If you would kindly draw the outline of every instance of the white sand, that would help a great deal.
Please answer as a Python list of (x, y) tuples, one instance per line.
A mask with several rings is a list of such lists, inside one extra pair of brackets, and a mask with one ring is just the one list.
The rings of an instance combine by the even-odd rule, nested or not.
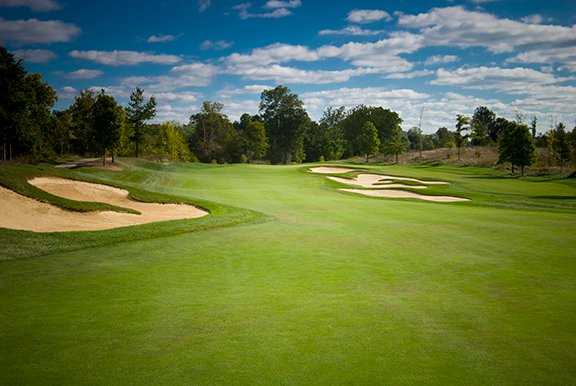
[(389, 180), (409, 181), (416, 182), (427, 185), (447, 185), (448, 183), (449, 182), (439, 181), (426, 181), (413, 178), (403, 177), (399, 177), (384, 175), (380, 175), (381, 178)]
[(351, 179), (332, 176), (327, 176), (328, 179), (344, 184), (364, 187), (365, 188), (380, 188), (384, 187), (389, 188), (405, 188), (422, 189), (426, 189), (426, 186), (418, 185), (395, 184), (390, 180), (388, 180), (385, 176), (373, 174), (358, 174), (355, 178), (351, 178)]
[(424, 195), (417, 193), (408, 191), (387, 189), (370, 190), (354, 189), (339, 189), (343, 191), (360, 194), (367, 196), (375, 197), (398, 198), (411, 198), (423, 200), (427, 201), (440, 202), (455, 202), (470, 201), (467, 199), (458, 197), (448, 196), (438, 196)]
[(41, 232), (84, 231), (102, 230), (161, 221), (196, 218), (204, 216), (209, 213), (191, 205), (173, 204), (141, 203), (128, 199), (128, 192), (124, 190), (102, 185), (57, 178), (40, 177), (29, 181), (33, 185), (52, 194), (79, 201), (96, 201), (133, 209), (139, 211), (141, 215), (109, 211), (87, 212), (78, 212), (66, 210), (19, 194), (0, 186), (0, 227)]
[(325, 174), (341, 174), (349, 172), (356, 170), (354, 169), (337, 167), (314, 167), (309, 169), (312, 173)]

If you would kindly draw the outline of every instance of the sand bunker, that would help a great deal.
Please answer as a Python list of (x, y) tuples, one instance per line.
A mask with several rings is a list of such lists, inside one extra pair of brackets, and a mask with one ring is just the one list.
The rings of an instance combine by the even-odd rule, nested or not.
[(358, 174), (356, 177), (351, 179), (331, 176), (326, 177), (329, 179), (343, 184), (359, 186), (366, 188), (380, 188), (384, 187), (389, 188), (405, 188), (422, 189), (426, 189), (426, 186), (418, 185), (395, 184), (385, 176), (373, 174)]
[[(358, 186), (367, 189), (338, 189), (342, 191), (355, 193), (373, 197), (398, 198), (412, 198), (426, 201), (441, 202), (456, 202), (469, 201), (468, 199), (459, 197), (447, 196), (424, 195), (411, 191), (398, 189), (427, 189), (429, 185), (446, 185), (449, 183), (442, 181), (427, 181), (406, 177), (398, 177), (385, 175), (361, 173), (352, 178), (345, 178), (333, 176), (325, 177), (336, 182), (348, 185)], [(318, 173), (322, 173), (325, 168), (331, 171), (335, 169), (340, 170), (353, 171), (353, 169), (335, 168), (327, 168), (322, 167), (314, 169), (323, 169)], [(395, 181), (409, 181), (417, 184), (407, 184), (395, 183)]]
[(310, 168), (311, 173), (326, 174), (341, 174), (349, 172), (356, 170), (354, 169), (337, 167), (313, 167), (315, 168)]
[(430, 185), (447, 185), (448, 183), (449, 182), (441, 181), (426, 181), (413, 178), (403, 177), (398, 177), (386, 175), (380, 175), (381, 178), (387, 180), (392, 180), (407, 181), (416, 182), (421, 184)]
[(141, 213), (140, 215), (110, 211), (86, 212), (76, 212), (67, 210), (24, 196), (0, 186), (0, 227), (14, 229), (41, 232), (85, 231), (102, 230), (161, 221), (196, 218), (204, 216), (209, 213), (190, 205), (174, 204), (142, 203), (128, 199), (128, 191), (103, 185), (49, 177), (40, 177), (28, 181), (33, 185), (52, 194), (79, 201), (96, 201), (133, 209)]
[(339, 189), (342, 191), (360, 194), (367, 196), (375, 197), (398, 198), (411, 198), (418, 199), (426, 201), (441, 202), (455, 202), (470, 201), (467, 199), (458, 197), (448, 196), (438, 196), (424, 195), (417, 193), (408, 191), (387, 189), (372, 190), (352, 189)]

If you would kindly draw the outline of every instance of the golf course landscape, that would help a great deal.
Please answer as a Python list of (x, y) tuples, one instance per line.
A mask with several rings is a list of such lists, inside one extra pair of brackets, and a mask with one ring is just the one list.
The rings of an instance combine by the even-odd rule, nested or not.
[[(0, 170), (0, 185), (18, 194), (78, 213), (100, 210), (128, 212), (132, 209), (110, 204), (65, 199), (28, 183), (36, 178), (54, 177), (108, 185), (128, 191), (132, 200), (193, 205), (209, 213), (205, 216), (95, 231), (42, 232), (0, 228), (0, 370), (0, 385), (213, 385), (447, 385), (576, 385), (576, 179), (545, 177), (509, 177), (491, 168), (452, 166), (393, 165), (389, 166), (343, 163), (291, 165), (160, 163), (124, 158), (118, 171), (90, 167), (66, 170), (49, 165), (4, 165)], [(442, 182), (402, 191), (469, 199), (461, 202), (432, 202), (413, 199), (371, 197), (339, 190), (344, 188), (371, 189), (328, 178), (352, 179), (360, 173)], [(421, 185), (414, 180), (393, 180), (394, 184)], [(320, 166), (327, 174), (310, 172)], [(335, 167), (352, 169), (341, 174)]]

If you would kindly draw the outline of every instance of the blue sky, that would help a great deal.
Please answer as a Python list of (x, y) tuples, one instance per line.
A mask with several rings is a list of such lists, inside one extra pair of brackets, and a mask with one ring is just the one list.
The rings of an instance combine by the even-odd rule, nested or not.
[(283, 83), (300, 95), (312, 117), (317, 120), (326, 106), (366, 104), (392, 108), (400, 113), (406, 129), (417, 124), (420, 111), (424, 110), (422, 127), (428, 133), (443, 125), (453, 128), (456, 113), (470, 114), (477, 105), (484, 104), (510, 119), (521, 113), (527, 121), (537, 115), (542, 131), (553, 122), (564, 121), (572, 128), (576, 120), (576, 3), (572, 0), (528, 1), (524, 0), (348, 1), (276, 0), (243, 2), (230, 0), (148, 1), (0, 0), (0, 42), (25, 60), (28, 69), (41, 74), (59, 92), (58, 108), (65, 108), (80, 90), (87, 88), (104, 88), (124, 103), (132, 88), (138, 86), (158, 99), (158, 119), (186, 122), (205, 99), (224, 102), (226, 113), (234, 119), (244, 112), (256, 113), (261, 90)]

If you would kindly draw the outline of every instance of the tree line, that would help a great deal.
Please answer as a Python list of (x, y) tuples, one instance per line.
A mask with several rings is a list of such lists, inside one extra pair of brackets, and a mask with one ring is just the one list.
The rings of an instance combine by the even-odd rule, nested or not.
[(222, 103), (205, 101), (199, 111), (192, 114), (187, 125), (175, 122), (149, 123), (156, 115), (155, 97), (145, 98), (142, 88), (133, 90), (127, 105), (123, 106), (104, 91), (83, 90), (66, 110), (53, 111), (57, 93), (36, 74), (28, 74), (20, 61), (0, 46), (0, 120), (3, 161), (26, 155), (35, 159), (50, 159), (62, 154), (99, 155), (105, 164), (107, 156), (143, 156), (192, 161), (227, 163), (266, 161), (274, 164), (310, 162), (362, 157), (366, 162), (377, 154), (388, 155), (398, 162), (400, 155), (407, 151), (422, 151), (440, 148), (456, 148), (459, 160), (463, 147), (494, 146), (498, 148), (499, 162), (511, 165), (513, 173), (517, 168), (521, 173), (534, 162), (537, 146), (547, 148), (555, 161), (562, 167), (576, 159), (576, 129), (568, 131), (562, 123), (543, 134), (536, 135), (536, 118), (527, 126), (520, 117), (513, 121), (500, 117), (486, 107), (479, 106), (471, 117), (457, 115), (453, 131), (443, 126), (432, 134), (424, 134), (417, 126), (403, 132), (401, 117), (395, 112), (382, 107), (361, 105), (348, 109), (344, 107), (328, 107), (317, 122), (310, 118), (301, 99), (284, 85), (262, 92), (258, 114), (243, 114), (238, 121), (231, 121), (223, 111)]

